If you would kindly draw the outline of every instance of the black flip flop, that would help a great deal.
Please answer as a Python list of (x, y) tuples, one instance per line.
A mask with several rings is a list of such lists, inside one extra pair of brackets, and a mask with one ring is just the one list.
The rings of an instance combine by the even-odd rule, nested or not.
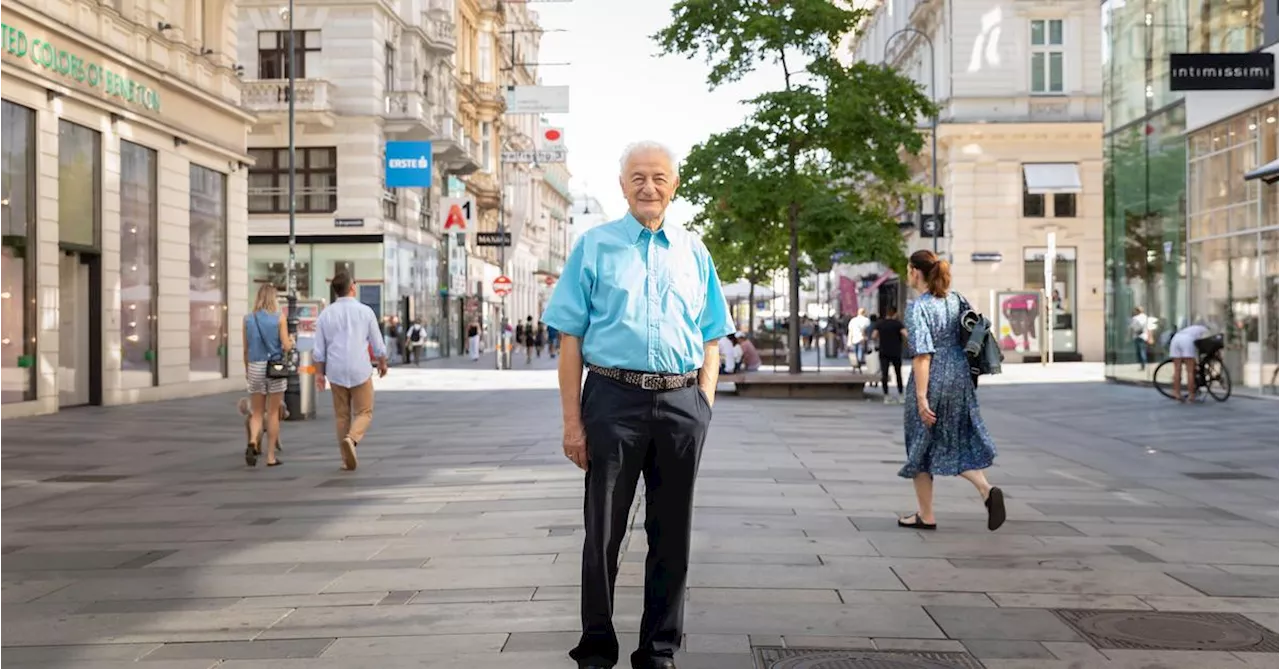
[(275, 467), (280, 465), (284, 463), (283, 462), (282, 460), (277, 459), (277, 461), (273, 463), (267, 463), (267, 467)]
[(929, 530), (937, 530), (937, 524), (932, 524), (924, 523), (917, 512), (910, 517), (914, 517), (914, 522), (909, 523), (905, 522), (903, 518), (899, 518), (897, 522), (898, 526), (903, 528)]
[(1006, 513), (1003, 493), (999, 487), (992, 487), (984, 503), (988, 511), (988, 530), (994, 531), (1000, 528), (1004, 523), (1006, 519)]

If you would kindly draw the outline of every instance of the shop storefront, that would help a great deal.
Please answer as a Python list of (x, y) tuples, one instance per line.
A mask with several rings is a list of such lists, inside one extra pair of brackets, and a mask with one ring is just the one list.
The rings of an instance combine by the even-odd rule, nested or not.
[[(408, 241), (376, 235), (333, 237), (300, 237), (295, 251), (298, 280), (297, 287), (299, 300), (327, 305), (334, 299), (329, 285), (336, 272), (345, 271), (356, 280), (357, 299), (371, 307), (384, 324), (393, 314), (403, 322), (419, 320), (428, 331), (423, 350), (423, 358), (440, 356), (446, 332), (439, 294), (439, 259), (437, 249)], [(253, 285), (271, 281), (283, 295), (287, 285), (288, 244), (279, 237), (252, 237), (249, 246), (249, 281)]]
[[(5, 66), (0, 151), (3, 157), (3, 221), (0, 352), (3, 418), (54, 412), (72, 406), (123, 404), (229, 391), (244, 386), (240, 357), (241, 338), (229, 336), (229, 325), (243, 318), (244, 274), (228, 270), (244, 263), (245, 131), (249, 118), (230, 100), (206, 92), (225, 89), (235, 75), (197, 68), (192, 75), (206, 78), (199, 86), (140, 64), (149, 58), (116, 50), (65, 27), (67, 23), (18, 3), (6, 4), (1, 54)], [(132, 31), (133, 25), (113, 24), (119, 17), (103, 16), (100, 29)]]
[(1248, 172), (1277, 159), (1277, 105), (1274, 101), (1189, 133), (1188, 222), (1191, 318), (1225, 334), (1227, 369), (1238, 387), (1275, 395), (1277, 384), (1278, 307), (1277, 302), (1277, 255), (1279, 247), (1276, 182), (1267, 183), (1264, 179), (1246, 179)]
[(1153, 365), (1166, 357), (1171, 334), (1195, 321), (1228, 335), (1227, 359), (1237, 386), (1274, 392), (1276, 361), (1276, 187), (1245, 176), (1276, 157), (1275, 90), (1256, 90), (1256, 82), (1211, 81), (1213, 69), (1192, 72), (1200, 81), (1173, 81), (1189, 75), (1172, 69), (1172, 54), (1232, 54), (1253, 60), (1255, 54), (1276, 53), (1276, 4), (1253, 0), (1231, 3), (1196, 0), (1175, 1), (1103, 1), (1106, 179), (1106, 375), (1114, 380), (1149, 382)]

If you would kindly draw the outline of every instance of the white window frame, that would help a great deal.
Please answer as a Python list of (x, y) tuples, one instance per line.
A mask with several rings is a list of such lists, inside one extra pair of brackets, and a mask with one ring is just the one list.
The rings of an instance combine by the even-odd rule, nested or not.
[(481, 169), (485, 172), (493, 172), (493, 138), (492, 123), (488, 121), (480, 121), (480, 144), (483, 164)]
[[(1055, 96), (1064, 95), (1067, 75), (1066, 36), (1067, 22), (1061, 18), (1035, 18), (1028, 21), (1028, 89), (1032, 95)], [(1052, 90), (1051, 63), (1053, 54), (1057, 54), (1060, 58), (1062, 70), (1059, 90)], [(1041, 64), (1044, 90), (1035, 90), (1035, 62), (1037, 54), (1043, 57)], [(1033, 37), (1035, 24), (1043, 24), (1043, 43), (1036, 44)], [(1052, 43), (1052, 26), (1055, 22), (1060, 26), (1058, 43)]]
[(494, 76), (494, 45), (493, 34), (486, 32), (480, 32), (477, 47), (477, 71), (476, 73), (477, 81), (481, 83), (489, 83), (493, 82)]

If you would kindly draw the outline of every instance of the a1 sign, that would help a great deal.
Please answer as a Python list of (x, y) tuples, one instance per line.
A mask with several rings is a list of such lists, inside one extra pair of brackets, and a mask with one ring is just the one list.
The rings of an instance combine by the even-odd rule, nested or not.
[(446, 233), (468, 233), (475, 228), (474, 222), (476, 213), (476, 207), (474, 201), (470, 198), (443, 198), (439, 210), (441, 230)]
[(493, 290), (496, 295), (500, 297), (504, 297), (508, 295), (512, 292), (513, 285), (511, 280), (508, 276), (503, 275), (496, 278), (493, 283)]

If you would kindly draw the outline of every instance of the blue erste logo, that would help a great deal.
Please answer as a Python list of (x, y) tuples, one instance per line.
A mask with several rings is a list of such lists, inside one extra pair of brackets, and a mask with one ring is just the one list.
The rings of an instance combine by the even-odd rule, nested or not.
[(386, 143), (386, 163), (385, 167), (386, 187), (391, 188), (428, 188), (433, 185), (432, 174), (432, 144), (428, 141), (394, 141)]

